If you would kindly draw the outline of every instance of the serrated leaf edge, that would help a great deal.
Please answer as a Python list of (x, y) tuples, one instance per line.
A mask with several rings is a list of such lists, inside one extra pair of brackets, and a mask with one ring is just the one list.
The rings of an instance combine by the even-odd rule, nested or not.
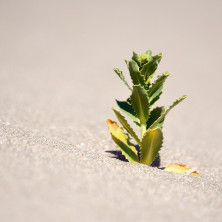
[(128, 88), (131, 92), (132, 90), (132, 88), (131, 88), (126, 80), (124, 74), (123, 76), (123, 71), (122, 71), (117, 68), (112, 69), (114, 70), (114, 71), (124, 83)]
[[(136, 161), (132, 161), (129, 159), (127, 157), (119, 147), (116, 143), (114, 139), (113, 139), (114, 135), (112, 134), (110, 130), (109, 131), (109, 132), (113, 140), (116, 145), (122, 154), (129, 162), (139, 163), (139, 159), (137, 155), (137, 162)], [(123, 132), (125, 134), (127, 143), (133, 146), (135, 146), (130, 142), (130, 138), (128, 134), (129, 133), (125, 133), (122, 127), (120, 127), (117, 123), (117, 125)], [(107, 122), (109, 120), (110, 122), (110, 119), (107, 119)], [(111, 121), (116, 123), (116, 122), (111, 120)], [(130, 151), (135, 152), (133, 150)], [(136, 152), (136, 147), (135, 150)], [(108, 128), (109, 130), (109, 127)]]
[(172, 104), (172, 106), (171, 104), (167, 110), (166, 108), (166, 111), (153, 123), (150, 127), (150, 129), (154, 129), (157, 124), (164, 118), (165, 118), (165, 117), (172, 108), (177, 105), (181, 102), (186, 98), (187, 98), (187, 95), (184, 95), (178, 99), (175, 100)]
[[(157, 154), (154, 158), (151, 164), (149, 165), (152, 165), (153, 161), (154, 161), (161, 150), (163, 146), (163, 144), (164, 138), (163, 133), (161, 129), (162, 128), (158, 128), (161, 130), (162, 134), (162, 139), (160, 148)], [(141, 140), (141, 144), (142, 142), (142, 141), (145, 136), (148, 132), (150, 130), (155, 130), (153, 129), (148, 129), (145, 134), (144, 134), (142, 139)], [(140, 154), (139, 158), (141, 161), (142, 151), (142, 146), (140, 146)]]
[[(170, 74), (171, 73), (165, 72), (160, 75), (156, 77), (158, 78), (152, 83), (147, 92), (148, 92), (148, 95), (149, 96), (150, 96), (149, 94), (152, 92), (149, 92), (153, 89), (151, 88), (154, 88), (157, 83), (163, 81), (163, 82), (160, 87), (163, 87), (166, 79)], [(159, 94), (152, 98), (152, 100), (159, 96), (161, 93), (163, 89), (162, 89)], [(165, 77), (165, 79), (161, 79), (161, 77)], [(152, 102), (150, 101), (149, 101), (150, 103)]]
[[(166, 106), (165, 105), (163, 106), (158, 106), (152, 109), (149, 113), (149, 117), (148, 121), (150, 118), (151, 114), (154, 109), (165, 107), (164, 108), (166, 112)], [(150, 127), (148, 128), (147, 129), (147, 130), (151, 128)], [(163, 127), (164, 126), (162, 126), (161, 131)], [(152, 125), (151, 124), (151, 126), (152, 126)]]
[[(127, 61), (126, 59), (127, 63), (127, 64), (130, 75), (131, 80), (133, 85), (139, 85), (138, 84), (142, 86), (145, 86), (145, 82), (144, 77), (141, 73), (139, 69), (139, 65), (133, 60)], [(138, 66), (138, 73), (135, 74), (135, 73), (130, 72), (130, 63), (136, 63), (134, 64)], [(138, 83), (136, 84), (134, 82), (134, 81), (133, 77), (137, 79)]]
[[(120, 110), (128, 116), (135, 124), (139, 126), (140, 122), (140, 121), (135, 111), (135, 110), (131, 104), (126, 101), (120, 101), (116, 99), (116, 102)], [(129, 104), (133, 110), (135, 114), (136, 115), (134, 115), (130, 113), (130, 115), (127, 113), (129, 112), (127, 112), (119, 106), (118, 102), (125, 102)], [(134, 120), (131, 116), (131, 115), (138, 119), (138, 122)]]
[[(127, 121), (124, 115), (122, 115), (120, 111), (116, 110), (113, 106), (112, 109), (114, 112), (117, 118), (123, 127), (135, 140), (138, 144), (139, 145), (141, 145), (140, 139), (139, 138), (133, 129)], [(116, 112), (122, 117), (128, 126), (129, 129), (125, 128), (124, 126), (119, 119), (116, 113)]]
[[(148, 105), (148, 109), (147, 110), (148, 114), (148, 118), (144, 121), (146, 122), (148, 120), (149, 116), (149, 98), (147, 94), (147, 92), (143, 86), (139, 85), (133, 85), (133, 91), (131, 95), (131, 102), (134, 110), (140, 120), (140, 122), (142, 122), (142, 118), (140, 118), (134, 107), (133, 103), (132, 102), (132, 98), (134, 91), (137, 95), (138, 94), (138, 97), (140, 100), (141, 101), (141, 98), (140, 97), (137, 91), (135, 90), (134, 89), (138, 87), (139, 87), (143, 90), (141, 91), (145, 91), (143, 93), (146, 97)], [(141, 104), (141, 102), (140, 102), (139, 101), (139, 105), (141, 109), (142, 111), (143, 109), (141, 107), (142, 107)], [(144, 115), (143, 116), (145, 119)]]

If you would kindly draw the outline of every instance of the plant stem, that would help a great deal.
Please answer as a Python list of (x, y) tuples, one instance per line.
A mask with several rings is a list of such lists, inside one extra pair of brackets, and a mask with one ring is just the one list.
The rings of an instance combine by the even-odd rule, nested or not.
[(141, 142), (144, 134), (145, 134), (146, 130), (146, 122), (141, 122)]

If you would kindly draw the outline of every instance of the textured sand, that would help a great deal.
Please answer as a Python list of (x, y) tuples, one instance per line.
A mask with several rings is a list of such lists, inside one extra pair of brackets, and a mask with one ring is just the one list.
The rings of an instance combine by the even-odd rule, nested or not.
[[(1, 28), (0, 45), (0, 221), (159, 221), (222, 221), (222, 195), (221, 102), (221, 62), (222, 40), (220, 1), (180, 1), (159, 1), (155, 3), (147, 1), (106, 1), (85, 1), (81, 3), (76, 1), (0, 1), (0, 24)], [(108, 132), (105, 119), (110, 118), (115, 119), (110, 107), (116, 104), (114, 98), (125, 99), (129, 93), (127, 89), (115, 75), (111, 68), (117, 67), (126, 71), (124, 60), (130, 58), (132, 50), (142, 52), (150, 48), (156, 53), (163, 52), (164, 56), (158, 72), (168, 71), (172, 73), (165, 86), (164, 93), (159, 104), (169, 104), (180, 95), (188, 94), (188, 98), (171, 112), (167, 117), (164, 128), (164, 143), (161, 153), (161, 168), (177, 161), (197, 169), (202, 177), (198, 178), (165, 172), (161, 169), (125, 162), (115, 158), (111, 151), (118, 151)]]

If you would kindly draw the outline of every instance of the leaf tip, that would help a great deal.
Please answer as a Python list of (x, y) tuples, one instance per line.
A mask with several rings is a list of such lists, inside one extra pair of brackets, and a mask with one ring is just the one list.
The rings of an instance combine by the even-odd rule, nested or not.
[(187, 98), (188, 96), (187, 95), (183, 95), (180, 99), (181, 101)]
[(113, 121), (110, 119), (106, 119), (107, 125), (108, 123), (108, 128), (113, 128), (114, 129), (118, 127), (118, 126), (117, 122)]
[(163, 54), (164, 53), (159, 53), (156, 55), (160, 58), (162, 58)]
[(127, 61), (126, 59), (125, 62), (128, 66), (129, 62), (128, 59)]

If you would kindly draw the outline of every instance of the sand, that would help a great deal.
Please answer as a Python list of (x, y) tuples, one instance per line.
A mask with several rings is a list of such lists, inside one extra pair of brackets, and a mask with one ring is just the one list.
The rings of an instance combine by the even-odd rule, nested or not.
[[(138, 3), (132, 1), (112, 2), (43, 1), (22, 1), (16, 2), (2, 1), (0, 9), (0, 23), (2, 30), (0, 38), (0, 193), (0, 221), (147, 221), (222, 221), (222, 190), (221, 107), (221, 71), (220, 62), (222, 46), (220, 42), (222, 35), (220, 22), (222, 18), (220, 11), (221, 3), (217, 1), (187, 1), (183, 3), (175, 1), (161, 1), (157, 3), (142, 1)], [(164, 143), (160, 153), (161, 159), (161, 168), (173, 163), (181, 163), (197, 169), (200, 178), (166, 172), (161, 169), (140, 164), (133, 164), (116, 158), (118, 149), (111, 139), (106, 124), (106, 118), (116, 119), (110, 107), (115, 105), (115, 99), (125, 99), (129, 94), (128, 90), (111, 69), (116, 66), (126, 71), (124, 59), (130, 59), (133, 50), (142, 52), (150, 48), (156, 53), (163, 51), (164, 55), (158, 73), (165, 71), (172, 73), (167, 82), (159, 105), (164, 104), (168, 105), (183, 94), (187, 94), (188, 98), (168, 114), (164, 127)]]

